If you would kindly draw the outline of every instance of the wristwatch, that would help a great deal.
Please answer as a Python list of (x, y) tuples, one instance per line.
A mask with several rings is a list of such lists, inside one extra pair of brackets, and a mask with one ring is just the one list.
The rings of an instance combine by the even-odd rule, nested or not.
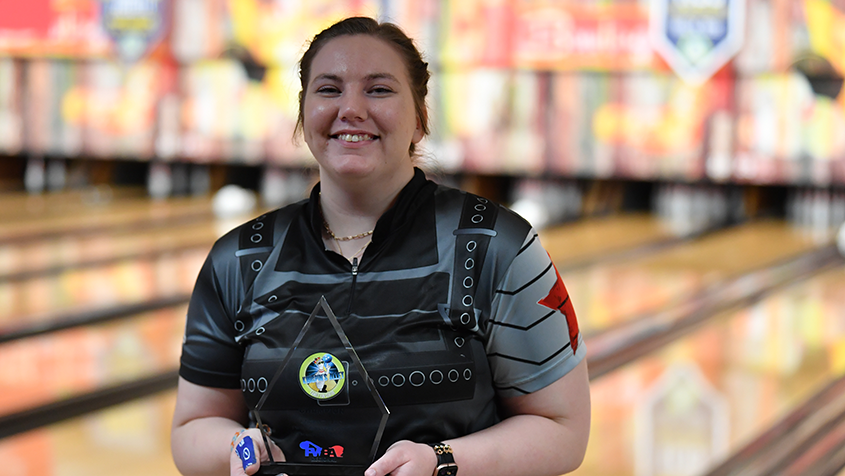
[(452, 449), (448, 444), (440, 443), (436, 443), (432, 444), (429, 444), (434, 450), (437, 457), (437, 465), (432, 476), (456, 476), (458, 471), (458, 467), (454, 460)]

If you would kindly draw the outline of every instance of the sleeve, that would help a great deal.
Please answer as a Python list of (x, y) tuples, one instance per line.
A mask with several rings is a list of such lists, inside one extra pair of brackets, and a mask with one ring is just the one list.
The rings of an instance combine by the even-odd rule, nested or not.
[(495, 292), (492, 305), (489, 331), (486, 349), (495, 387), (501, 397), (512, 397), (534, 392), (551, 384), (569, 372), (585, 357), (586, 351), (571, 301), (563, 282), (549, 255), (541, 245), (536, 232), (532, 229), (519, 252), (507, 269)]
[(233, 249), (226, 253), (225, 236), (217, 243), (200, 270), (189, 304), (179, 372), (180, 376), (193, 383), (204, 386), (222, 388), (239, 388), (244, 348), (235, 341), (235, 314), (240, 302), (239, 298), (242, 294), (240, 279), (240, 273)]

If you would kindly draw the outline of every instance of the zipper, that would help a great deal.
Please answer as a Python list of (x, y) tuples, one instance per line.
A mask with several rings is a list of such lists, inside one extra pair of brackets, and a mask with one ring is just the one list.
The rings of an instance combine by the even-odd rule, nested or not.
[(358, 271), (358, 257), (353, 257), (351, 270), (352, 276), (352, 284), (351, 289), (350, 298), (346, 315), (348, 316), (351, 314), (352, 306), (354, 300), (356, 288)]

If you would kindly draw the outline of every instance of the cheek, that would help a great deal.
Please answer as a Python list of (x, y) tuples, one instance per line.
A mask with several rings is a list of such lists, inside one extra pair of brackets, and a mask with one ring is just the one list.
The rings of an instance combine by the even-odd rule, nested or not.
[(303, 122), (303, 129), (306, 136), (310, 134), (317, 133), (322, 134), (324, 129), (330, 126), (333, 116), (326, 105), (311, 101), (306, 101), (304, 105)]
[(409, 104), (393, 105), (390, 107), (384, 107), (374, 111), (374, 115), (379, 117), (384, 127), (395, 132), (412, 130), (416, 128), (417, 121), (417, 117), (414, 104)]

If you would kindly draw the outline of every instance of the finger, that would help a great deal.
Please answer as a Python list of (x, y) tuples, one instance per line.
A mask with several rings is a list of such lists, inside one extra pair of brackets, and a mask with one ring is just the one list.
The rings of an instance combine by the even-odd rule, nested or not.
[(384, 455), (371, 465), (365, 472), (365, 476), (385, 476), (389, 474), (397, 475), (401, 473), (400, 469), (410, 461), (410, 456), (407, 450), (403, 445), (407, 442), (401, 441), (394, 444), (386, 451)]
[[(279, 447), (273, 441), (268, 439), (270, 446), (270, 451), (272, 454), (274, 460), (278, 462), (282, 462), (286, 461), (285, 457), (283, 453)], [(261, 455), (265, 457), (261, 460), (266, 460), (266, 456)]]
[(386, 454), (373, 463), (365, 472), (365, 476), (385, 476), (397, 470), (400, 465), (397, 460), (398, 459)]

